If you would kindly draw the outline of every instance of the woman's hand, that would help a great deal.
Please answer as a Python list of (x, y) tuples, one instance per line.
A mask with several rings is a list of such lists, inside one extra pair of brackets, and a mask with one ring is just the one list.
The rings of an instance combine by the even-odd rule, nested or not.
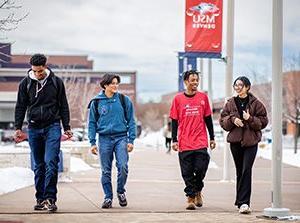
[(241, 119), (237, 118), (234, 119), (234, 124), (238, 127), (243, 127), (244, 125)]
[(248, 120), (250, 117), (249, 110), (248, 108), (246, 113), (246, 111), (243, 111), (243, 118), (244, 120)]

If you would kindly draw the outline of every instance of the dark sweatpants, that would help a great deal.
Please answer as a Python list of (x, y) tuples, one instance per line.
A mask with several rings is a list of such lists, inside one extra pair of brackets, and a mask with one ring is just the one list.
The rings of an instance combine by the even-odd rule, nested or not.
[(187, 151), (179, 152), (179, 160), (181, 169), (181, 173), (186, 186), (184, 190), (186, 194), (186, 196), (194, 198), (197, 192), (201, 192), (201, 191), (204, 186), (203, 180), (205, 176), (207, 171), (210, 158), (208, 152), (207, 154), (207, 149), (198, 149), (200, 150)]
[(236, 198), (235, 203), (238, 207), (239, 208), (242, 204), (246, 204), (250, 206), (251, 189), (252, 181), (252, 167), (256, 156), (257, 150), (257, 144), (253, 146), (249, 147), (242, 147), (240, 143), (231, 143), (230, 146), (234, 161), (236, 168)]

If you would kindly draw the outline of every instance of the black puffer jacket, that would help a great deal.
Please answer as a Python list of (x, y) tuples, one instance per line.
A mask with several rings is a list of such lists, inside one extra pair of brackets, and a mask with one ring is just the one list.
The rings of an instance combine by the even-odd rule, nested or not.
[[(69, 120), (70, 122), (69, 108), (66, 96), (65, 89), (63, 82), (59, 77), (55, 76), (53, 72), (49, 68), (50, 73), (45, 81), (47, 81), (43, 87), (37, 80), (30, 79), (29, 75), (22, 80), (19, 85), (18, 96), (16, 105), (15, 110), (15, 128), (21, 130), (24, 119), (27, 110), (27, 120), (30, 128), (42, 128), (46, 127), (55, 122), (62, 120), (63, 127), (65, 131), (70, 129)], [(29, 69), (28, 73), (31, 71)]]

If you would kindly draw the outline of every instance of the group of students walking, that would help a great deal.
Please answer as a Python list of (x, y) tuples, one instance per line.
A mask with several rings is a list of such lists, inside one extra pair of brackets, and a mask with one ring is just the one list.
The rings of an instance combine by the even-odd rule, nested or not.
[[(47, 58), (41, 54), (34, 54), (30, 60), (31, 68), (24, 79), (19, 84), (18, 96), (15, 111), (15, 141), (19, 143), (23, 138), (22, 125), (27, 111), (28, 133), (28, 138), (34, 165), (35, 194), (36, 200), (33, 210), (41, 210), (56, 211), (58, 167), (61, 135), (61, 124), (67, 137), (72, 137), (72, 132), (69, 124), (70, 120), (70, 113), (63, 81), (52, 72), (47, 66)], [(113, 192), (111, 179), (112, 163), (115, 156), (117, 171), (117, 197), (121, 207), (127, 206), (126, 189), (125, 189), (128, 173), (129, 152), (133, 151), (136, 134), (136, 128), (133, 105), (129, 97), (119, 93), (117, 89), (122, 79), (116, 74), (105, 74), (100, 84), (102, 90), (91, 101), (89, 105), (88, 135), (91, 146), (91, 153), (99, 155), (101, 167), (101, 182), (104, 193), (104, 200), (100, 207), (105, 208), (112, 208)], [(171, 142), (167, 141), (174, 151), (178, 151), (181, 174), (185, 184), (184, 192), (187, 198), (186, 209), (193, 210), (203, 205), (203, 181), (207, 171), (210, 158), (208, 150), (216, 148), (212, 117), (212, 112), (207, 95), (202, 92), (198, 91), (199, 79), (199, 73), (193, 69), (184, 73), (183, 79), (187, 90), (176, 95), (173, 100), (170, 110), (170, 118)], [(252, 168), (256, 155), (258, 143), (261, 139), (261, 131), (268, 123), (267, 113), (265, 107), (254, 95), (249, 92), (251, 84), (247, 77), (241, 76), (234, 81), (233, 87), (237, 94), (226, 102), (219, 119), (221, 127), (229, 132), (227, 137), (236, 167), (236, 197), (235, 204), (239, 209), (240, 213), (250, 213), (250, 207)], [(209, 134), (208, 140), (207, 129)]]

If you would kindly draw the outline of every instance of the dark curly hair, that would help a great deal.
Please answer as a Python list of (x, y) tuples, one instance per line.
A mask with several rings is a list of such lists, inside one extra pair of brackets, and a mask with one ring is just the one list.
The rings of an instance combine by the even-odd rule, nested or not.
[(195, 70), (188, 70), (190, 71), (185, 71), (183, 75), (183, 79), (184, 81), (188, 80), (190, 75), (197, 75), (199, 79), (199, 73), (201, 73)]
[(119, 84), (121, 82), (120, 77), (119, 75), (115, 74), (105, 74), (102, 79), (100, 83), (100, 86), (104, 89), (105, 89), (105, 85), (107, 85), (111, 84), (114, 78), (116, 78)]
[(45, 66), (47, 61), (47, 59), (45, 55), (41, 54), (34, 54), (30, 59), (30, 64), (34, 66)]

